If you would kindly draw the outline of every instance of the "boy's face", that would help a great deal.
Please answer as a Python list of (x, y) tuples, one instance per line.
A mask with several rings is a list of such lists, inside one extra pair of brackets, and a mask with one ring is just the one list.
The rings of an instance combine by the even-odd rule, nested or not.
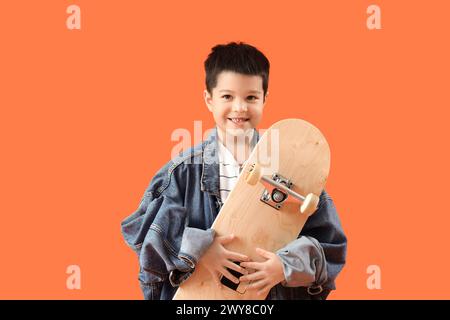
[(261, 76), (246, 75), (229, 71), (223, 71), (218, 75), (216, 87), (212, 89), (212, 95), (205, 89), (204, 94), (205, 101), (209, 109), (212, 113), (218, 129), (223, 134), (241, 135), (256, 127), (261, 120), (263, 111), (266, 101), (264, 95)]

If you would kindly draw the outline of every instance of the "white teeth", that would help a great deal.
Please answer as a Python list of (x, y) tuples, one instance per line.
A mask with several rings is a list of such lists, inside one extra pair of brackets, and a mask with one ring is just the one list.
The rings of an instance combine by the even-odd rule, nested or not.
[(239, 123), (244, 122), (247, 120), (243, 118), (231, 118), (230, 120), (235, 123)]

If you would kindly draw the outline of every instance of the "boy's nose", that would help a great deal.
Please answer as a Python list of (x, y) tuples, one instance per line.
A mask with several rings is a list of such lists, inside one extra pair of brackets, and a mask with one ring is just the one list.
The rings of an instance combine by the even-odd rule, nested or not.
[(235, 102), (233, 105), (232, 110), (238, 112), (246, 112), (247, 110), (247, 106), (245, 102)]

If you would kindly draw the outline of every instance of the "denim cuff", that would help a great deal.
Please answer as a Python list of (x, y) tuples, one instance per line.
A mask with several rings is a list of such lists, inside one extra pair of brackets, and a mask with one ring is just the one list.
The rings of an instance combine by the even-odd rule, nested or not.
[(327, 281), (327, 272), (325, 254), (319, 242), (314, 238), (306, 236), (302, 236), (276, 252), (283, 263), (283, 267), (285, 276), (285, 280), (281, 284), (286, 287), (309, 287), (308, 290), (315, 291), (318, 287), (321, 292), (321, 286)]
[(187, 262), (189, 266), (193, 269), (197, 263), (200, 258), (213, 242), (215, 235), (215, 231), (212, 229), (203, 230), (198, 228), (186, 227), (183, 234), (180, 251), (178, 257), (183, 260)]
[(193, 271), (192, 269), (188, 271), (182, 271), (175, 269), (176, 270), (172, 270), (169, 274), (169, 278), (170, 284), (174, 287), (176, 287), (186, 280), (192, 275)]

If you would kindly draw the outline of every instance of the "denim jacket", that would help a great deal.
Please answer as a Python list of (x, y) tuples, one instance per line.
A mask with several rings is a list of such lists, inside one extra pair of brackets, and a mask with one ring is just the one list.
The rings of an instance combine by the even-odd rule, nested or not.
[[(219, 190), (219, 175), (217, 131), (215, 127), (206, 140), (183, 152), (163, 166), (155, 175), (146, 190), (136, 211), (121, 223), (122, 233), (127, 244), (137, 253), (139, 260), (139, 283), (145, 299), (172, 299), (178, 286), (191, 275), (199, 258), (212, 242), (214, 237), (214, 230), (210, 228), (222, 205)], [(333, 201), (327, 193), (322, 191), (317, 211), (309, 217), (297, 239), (276, 252), (282, 261), (286, 280), (271, 289), (267, 299), (325, 299), (331, 290), (335, 290), (335, 279), (345, 264), (347, 241), (339, 220)], [(255, 130), (254, 139), (259, 140), (259, 133)]]

